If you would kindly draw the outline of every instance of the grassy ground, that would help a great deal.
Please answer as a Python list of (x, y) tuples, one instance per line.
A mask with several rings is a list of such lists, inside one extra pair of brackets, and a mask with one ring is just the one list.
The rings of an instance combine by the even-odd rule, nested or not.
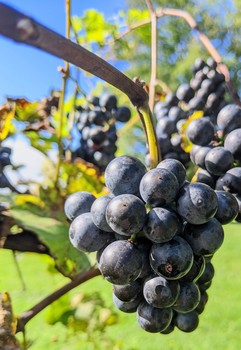
[[(188, 334), (175, 330), (171, 335), (151, 334), (142, 331), (136, 323), (135, 314), (126, 314), (116, 311), (118, 318), (118, 323), (105, 328), (104, 333), (90, 328), (84, 334), (81, 330), (74, 332), (59, 322), (53, 325), (48, 325), (45, 317), (52, 313), (51, 309), (43, 311), (27, 324), (27, 338), (33, 342), (30, 350), (75, 350), (79, 349), (90, 350), (104, 349), (123, 350), (154, 350), (158, 349), (173, 350), (240, 350), (241, 346), (241, 303), (240, 299), (241, 281), (239, 273), (240, 269), (241, 225), (233, 223), (225, 227), (225, 240), (223, 245), (217, 253), (213, 260), (216, 271), (212, 286), (209, 290), (209, 300), (205, 310), (201, 316), (198, 329), (192, 333)], [(68, 281), (68, 280), (58, 274), (49, 274), (48, 269), (48, 258), (32, 254), (18, 254), (18, 261), (22, 271), (26, 285), (26, 290), (23, 289), (10, 251), (0, 250), (0, 291), (9, 291), (11, 295), (15, 312), (20, 313), (33, 305), (45, 296)], [(114, 310), (111, 298), (111, 285), (100, 276), (80, 286), (70, 293), (69, 297), (81, 292), (88, 294), (98, 291), (106, 308), (110, 307)]]

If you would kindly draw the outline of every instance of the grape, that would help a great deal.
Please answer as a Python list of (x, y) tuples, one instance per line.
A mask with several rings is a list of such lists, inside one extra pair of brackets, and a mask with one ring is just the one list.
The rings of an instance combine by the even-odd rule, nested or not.
[(215, 272), (213, 264), (211, 262), (207, 262), (203, 273), (202, 274), (198, 279), (198, 281), (197, 279), (198, 284), (204, 284), (211, 281), (213, 279)]
[(105, 182), (107, 187), (114, 195), (118, 195), (126, 193), (130, 194), (139, 195), (139, 185), (141, 180), (143, 176), (146, 172), (145, 166), (136, 158), (129, 156), (122, 156), (112, 160), (108, 165), (105, 171)]
[(129, 301), (124, 301), (120, 300), (113, 292), (113, 301), (116, 307), (121, 311), (127, 313), (131, 313), (136, 312), (138, 305), (143, 301), (143, 297), (142, 294), (139, 294), (135, 296), (136, 297)]
[(214, 138), (215, 130), (214, 126), (211, 122), (209, 118), (205, 117), (201, 118), (200, 118), (192, 120), (189, 125), (188, 125), (186, 134), (190, 141), (195, 144), (204, 146), (209, 144), (213, 139)]
[(191, 267), (193, 262), (193, 252), (189, 244), (182, 238), (177, 236), (171, 240), (165, 243), (159, 244), (155, 243), (152, 247), (150, 253), (150, 263), (153, 270), (156, 274), (161, 275), (168, 279), (178, 279), (187, 274)]
[(178, 313), (175, 317), (175, 324), (181, 331), (186, 332), (191, 332), (195, 330), (198, 327), (199, 321), (198, 313), (195, 310), (185, 314)]
[(176, 128), (175, 121), (171, 120), (168, 116), (164, 116), (158, 120), (158, 122), (156, 126), (156, 131), (157, 135), (163, 134), (167, 134), (169, 136), (175, 132), (176, 130)]
[(203, 183), (209, 186), (213, 189), (215, 189), (217, 177), (216, 177), (212, 175), (207, 171), (203, 169), (198, 169), (198, 172), (196, 174), (196, 181), (199, 182)]
[(176, 92), (176, 96), (177, 96), (179, 100), (184, 100), (182, 101), (188, 102), (194, 95), (194, 91), (190, 86), (189, 84), (183, 83), (178, 88)]
[(195, 310), (198, 314), (200, 314), (204, 311), (206, 303), (207, 303), (208, 299), (208, 295), (206, 291), (203, 291), (201, 294), (200, 300), (198, 305)]
[(207, 153), (213, 148), (209, 146), (205, 146), (197, 149), (196, 150), (193, 157), (193, 163), (199, 167), (203, 169), (206, 169), (205, 160)]
[(218, 203), (217, 198), (215, 191), (205, 184), (201, 183), (192, 183), (182, 187), (178, 196), (177, 201), (177, 210), (178, 214), (184, 218), (188, 222), (194, 224), (202, 224), (208, 221), (216, 214), (217, 208)]
[(166, 308), (162, 309), (153, 307), (146, 302), (141, 302), (143, 303), (140, 303), (137, 309), (137, 321), (141, 328), (148, 332), (155, 333), (160, 332), (164, 330), (168, 327), (171, 322), (172, 318), (172, 309), (170, 308)]
[(143, 231), (145, 236), (153, 242), (158, 243), (163, 243), (170, 240), (174, 237), (177, 232), (180, 225), (179, 219), (175, 213), (169, 209), (165, 208), (157, 207), (159, 208), (154, 208), (150, 210), (147, 216), (147, 220), (144, 226)]
[(176, 281), (169, 281), (164, 278), (164, 277), (159, 276), (149, 279), (144, 285), (143, 292), (145, 300), (152, 306), (158, 308), (167, 308), (173, 305), (177, 299), (178, 296), (180, 291), (180, 287), (178, 282)]
[(185, 282), (196, 282), (197, 279), (201, 276), (204, 271), (206, 263), (205, 258), (206, 257), (195, 255), (194, 256), (193, 263), (190, 269), (187, 274), (183, 276), (180, 280), (180, 281)]
[(124, 123), (129, 121), (131, 117), (131, 112), (129, 108), (125, 106), (123, 106), (118, 108), (117, 109), (115, 115), (117, 121), (124, 122)]
[(99, 102), (100, 106), (105, 108), (107, 111), (111, 111), (112, 109), (116, 109), (117, 107), (117, 99), (115, 95), (113, 95), (106, 93), (100, 97)]
[(93, 252), (98, 250), (102, 248), (109, 239), (111, 234), (104, 232), (97, 228), (94, 224), (90, 213), (83, 213), (75, 218), (71, 224), (69, 230), (69, 237), (71, 242), (73, 246), (79, 250), (87, 252)]
[(172, 305), (173, 310), (174, 310), (180, 313), (187, 313), (193, 311), (198, 305), (200, 301), (200, 292), (197, 285), (195, 283), (191, 282), (180, 282), (180, 291), (176, 300), (173, 306)]
[(223, 225), (227, 224), (234, 220), (238, 214), (239, 210), (239, 207), (237, 201), (234, 196), (230, 193), (225, 191), (216, 191), (216, 193), (218, 201), (218, 208), (216, 213), (215, 214), (215, 218)]
[(217, 187), (216, 185), (216, 189), (219, 190), (224, 190), (232, 193), (241, 194), (241, 167), (237, 167), (229, 170), (218, 180), (219, 182)]
[(108, 224), (106, 220), (106, 208), (111, 200), (115, 197), (114, 196), (109, 194), (97, 198), (93, 203), (90, 210), (91, 211), (92, 219), (95, 225), (102, 230), (109, 232), (113, 232), (113, 231)]
[(80, 191), (74, 193), (69, 196), (65, 202), (64, 208), (65, 214), (70, 221), (74, 220), (77, 216), (90, 211), (92, 205), (96, 198), (91, 194), (88, 192), (84, 191)]
[(114, 284), (128, 284), (137, 279), (141, 271), (143, 262), (141, 255), (138, 250), (133, 243), (125, 240), (119, 240), (110, 244), (105, 248), (100, 257), (99, 264), (99, 268), (102, 274), (106, 280)]
[(218, 114), (217, 119), (217, 123), (218, 127), (222, 130), (223, 134), (224, 135), (225, 135), (229, 133), (235, 129), (241, 128), (241, 110), (237, 105), (233, 104), (229, 104), (222, 108)]
[(189, 243), (195, 255), (211, 255), (215, 253), (219, 249), (223, 242), (224, 238), (224, 232), (222, 226), (217, 219), (213, 218), (210, 221), (203, 224), (198, 225), (190, 224), (189, 223), (185, 226), (183, 234), (183, 238)]
[(233, 156), (235, 160), (241, 162), (241, 128), (237, 128), (239, 129), (236, 129), (227, 134), (224, 143), (224, 148), (232, 153)]
[(180, 187), (182, 186), (185, 180), (186, 172), (186, 170), (182, 163), (180, 161), (173, 159), (166, 159), (162, 161), (157, 165), (157, 168), (163, 168), (168, 170), (175, 175), (178, 181)]
[(208, 172), (216, 176), (219, 176), (225, 174), (225, 172), (233, 167), (234, 158), (233, 157), (232, 153), (223, 147), (215, 147), (210, 150), (207, 154), (205, 158), (205, 165)]
[(137, 197), (131, 194), (124, 194), (115, 197), (110, 201), (106, 209), (106, 219), (107, 223), (111, 228), (115, 232), (126, 236), (130, 236), (132, 234), (138, 233), (143, 227), (145, 223), (146, 219), (146, 211), (144, 203)]
[(131, 301), (136, 298), (135, 297), (141, 293), (142, 293), (142, 284), (140, 280), (138, 279), (133, 281), (129, 284), (123, 285), (113, 285), (113, 292), (116, 297), (120, 300), (126, 302)]
[(158, 206), (167, 205), (171, 203), (176, 197), (179, 189), (179, 185), (176, 176), (169, 171), (163, 168), (156, 168), (147, 172), (142, 178), (140, 184), (140, 193), (143, 200), (148, 204), (152, 206)]

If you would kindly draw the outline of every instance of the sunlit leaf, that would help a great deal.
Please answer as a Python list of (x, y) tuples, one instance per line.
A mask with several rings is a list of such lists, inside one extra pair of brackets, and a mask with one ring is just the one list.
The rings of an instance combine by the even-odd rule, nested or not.
[(4, 105), (0, 106), (0, 140), (4, 140), (8, 135), (12, 130), (13, 132), (14, 127), (12, 123), (12, 119), (13, 119), (15, 114), (15, 110), (14, 108), (10, 108), (7, 104), (2, 104)]
[[(69, 240), (68, 232), (69, 228), (69, 224), (46, 216), (40, 209), (38, 213), (34, 213), (27, 209), (25, 209), (20, 206), (14, 206), (9, 212), (19, 226), (23, 228), (31, 231), (37, 234), (39, 238), (45, 245), (49, 247), (51, 253), (55, 260), (57, 268), (66, 276), (71, 276), (89, 267), (90, 265), (87, 255), (79, 251), (72, 246)], [(73, 262), (73, 264), (68, 264), (69, 260)]]

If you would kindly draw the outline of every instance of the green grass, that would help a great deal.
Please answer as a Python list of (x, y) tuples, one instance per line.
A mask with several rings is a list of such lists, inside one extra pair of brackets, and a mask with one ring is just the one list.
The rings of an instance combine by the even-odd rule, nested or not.
[[(240, 249), (241, 245), (241, 228), (239, 224), (233, 223), (225, 227), (225, 240), (223, 245), (213, 258), (215, 270), (215, 275), (212, 286), (208, 291), (209, 299), (204, 312), (200, 317), (200, 323), (198, 329), (189, 334), (175, 330), (172, 334), (166, 335), (145, 333), (136, 323), (135, 314), (125, 314), (115, 310), (112, 305), (111, 292), (111, 285), (100, 277), (95, 278), (80, 286), (70, 293), (70, 297), (81, 292), (91, 294), (95, 291), (99, 292), (106, 307), (110, 307), (118, 314), (118, 323), (106, 328), (103, 335), (97, 329), (84, 334), (80, 331), (74, 332), (59, 322), (54, 325), (47, 325), (46, 316), (50, 311), (46, 310), (42, 312), (29, 322), (27, 326), (27, 338), (33, 340), (32, 350), (75, 350), (79, 349), (90, 350), (102, 349), (125, 350), (154, 350), (158, 349), (173, 350), (240, 350), (241, 346), (241, 303), (240, 299), (241, 281), (239, 273), (241, 264)], [(22, 271), (26, 285), (26, 290), (22, 291), (22, 286), (16, 270), (11, 251), (1, 250), (0, 257), (0, 291), (10, 291), (15, 313), (20, 313), (33, 305), (45, 296), (68, 281), (68, 280), (58, 274), (49, 274), (48, 269), (49, 258), (32, 254), (18, 254), (18, 261)], [(19, 339), (23, 338), (19, 334)]]

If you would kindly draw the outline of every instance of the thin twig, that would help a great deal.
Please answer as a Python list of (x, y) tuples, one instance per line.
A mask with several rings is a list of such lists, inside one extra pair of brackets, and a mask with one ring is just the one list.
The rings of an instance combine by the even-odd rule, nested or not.
[(20, 280), (22, 285), (22, 290), (25, 291), (26, 289), (26, 285), (24, 280), (23, 275), (18, 262), (17, 259), (16, 252), (14, 251), (12, 251), (13, 255), (13, 258), (16, 269)]
[(151, 75), (149, 89), (149, 105), (152, 112), (153, 112), (155, 100), (155, 90), (157, 75), (157, 20), (156, 13), (151, 2), (151, 0), (145, 0), (147, 6), (150, 13), (151, 21)]
[(59, 289), (52, 293), (32, 307), (32, 308), (24, 312), (18, 317), (17, 328), (16, 332), (20, 332), (24, 330), (26, 324), (35, 316), (55, 301), (68, 292), (83, 283), (101, 274), (100, 273), (100, 272), (97, 268), (93, 267), (88, 270), (81, 273), (75, 276), (72, 281), (66, 284)]
[[(60, 170), (63, 154), (63, 148), (62, 135), (64, 120), (64, 105), (66, 90), (67, 81), (69, 76), (69, 62), (65, 60), (65, 68), (62, 74), (62, 84), (61, 93), (59, 101), (59, 106), (58, 110), (59, 116), (59, 129), (57, 134), (58, 142), (58, 155), (56, 167), (55, 183), (55, 187), (58, 188), (58, 182)], [(66, 36), (69, 40), (70, 38), (71, 14), (71, 0), (67, 0), (65, 1), (66, 13)]]

